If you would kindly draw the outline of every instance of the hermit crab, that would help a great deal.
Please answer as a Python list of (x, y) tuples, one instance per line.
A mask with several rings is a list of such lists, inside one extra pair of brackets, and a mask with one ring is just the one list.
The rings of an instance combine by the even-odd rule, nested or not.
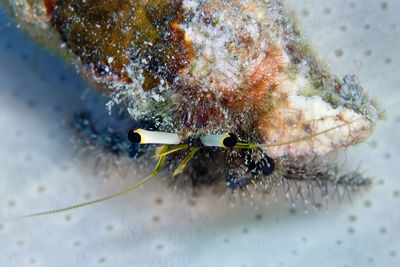
[(382, 114), (377, 105), (364, 91), (356, 77), (349, 75), (339, 78), (329, 73), (314, 55), (307, 41), (300, 35), (300, 31), (279, 0), (149, 0), (145, 1), (95, 0), (28, 0), (16, 1), (8, 0), (6, 4), (22, 26), (37, 39), (41, 40), (76, 64), (79, 72), (98, 90), (110, 98), (105, 107), (111, 112), (115, 108), (122, 110), (135, 126), (140, 121), (152, 122), (145, 128), (132, 127), (117, 141), (127, 145), (121, 146), (135, 158), (138, 144), (160, 144), (153, 156), (159, 159), (153, 173), (126, 190), (101, 199), (54, 211), (33, 214), (33, 216), (63, 211), (107, 200), (132, 190), (157, 175), (164, 163), (172, 167), (174, 176), (195, 186), (222, 187), (235, 190), (244, 190), (253, 184), (266, 193), (282, 186), (302, 198), (312, 198), (317, 187), (323, 197), (329, 194), (327, 188), (353, 190), (369, 185), (371, 181), (356, 171), (344, 173), (329, 161), (332, 153), (363, 141), (369, 136)]

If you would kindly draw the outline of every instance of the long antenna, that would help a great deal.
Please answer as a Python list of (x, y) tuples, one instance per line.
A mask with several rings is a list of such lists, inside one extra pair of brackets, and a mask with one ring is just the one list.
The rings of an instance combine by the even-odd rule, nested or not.
[(152, 178), (156, 176), (159, 172), (164, 162), (166, 156), (164, 155), (159, 157), (159, 159), (157, 164), (153, 172), (148, 176), (132, 186), (120, 192), (98, 199), (91, 201), (86, 202), (68, 207), (49, 211), (35, 213), (15, 218), (18, 219), (27, 218), (58, 213), (59, 213), (67, 211), (74, 209), (83, 207), (98, 203), (117, 197), (129, 192), (136, 188), (145, 183)]
[[(42, 212), (34, 213), (19, 217), (15, 218), (16, 219), (35, 217), (44, 215), (48, 215), (57, 213), (61, 213), (67, 211), (99, 203), (110, 199), (115, 198), (129, 192), (143, 184), (158, 174), (164, 162), (167, 155), (174, 152), (185, 149), (189, 146), (185, 145), (181, 145), (170, 149), (168, 149), (168, 145), (163, 145), (160, 149), (157, 155), (156, 155), (159, 159), (155, 168), (153, 172), (148, 176), (132, 186), (120, 192), (101, 198), (95, 200), (82, 203), (68, 207), (63, 208), (59, 209)], [(193, 156), (195, 152), (192, 152)]]
[(316, 137), (334, 130), (351, 124), (360, 120), (362, 118), (358, 119), (341, 124), (310, 135), (298, 138), (284, 142), (279, 143), (261, 144), (240, 143), (237, 143), (233, 148), (251, 149), (263, 147), (273, 147), (285, 145), (289, 145), (295, 143), (309, 140)]

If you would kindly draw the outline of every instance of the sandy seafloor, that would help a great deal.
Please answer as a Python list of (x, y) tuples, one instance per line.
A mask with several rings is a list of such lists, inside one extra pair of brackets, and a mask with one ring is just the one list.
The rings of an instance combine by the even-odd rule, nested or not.
[[(228, 205), (226, 198), (219, 199), (211, 196), (187, 197), (172, 191), (163, 183), (155, 179), (136, 191), (103, 204), (54, 215), (15, 221), (0, 221), (0, 267), (44, 266), (86, 266), (230, 266), (234, 267), (273, 266), (323, 266), (327, 267), (362, 266), (400, 266), (400, 155), (400, 51), (400, 0), (352, 0), (288, 0), (288, 7), (297, 13), (302, 27), (318, 54), (334, 73), (341, 75), (352, 73), (358, 75), (362, 85), (374, 96), (387, 111), (387, 120), (379, 123), (375, 132), (368, 141), (347, 151), (347, 159), (352, 166), (358, 166), (374, 179), (374, 185), (369, 192), (352, 197), (352, 203), (332, 204), (318, 211), (313, 210), (290, 212), (291, 202), (268, 203), (256, 209), (245, 203)], [(127, 177), (114, 176), (108, 180), (94, 175), (91, 157), (76, 159), (75, 150), (71, 145), (73, 130), (67, 125), (73, 113), (83, 109), (82, 92), (87, 86), (74, 71), (54, 55), (36, 45), (16, 28), (2, 10), (0, 17), (0, 217), (3, 218), (66, 206), (116, 192), (130, 185), (146, 173), (132, 169)]]

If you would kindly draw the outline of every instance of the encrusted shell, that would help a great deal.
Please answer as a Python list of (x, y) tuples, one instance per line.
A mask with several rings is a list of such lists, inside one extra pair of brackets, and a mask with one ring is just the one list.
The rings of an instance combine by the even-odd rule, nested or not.
[[(380, 114), (376, 106), (365, 93), (355, 77), (349, 76), (339, 79), (330, 74), (319, 64), (294, 24), (288, 17), (279, 0), (157, 0), (151, 1), (81, 0), (27, 0), (11, 7), (24, 24), (50, 29), (69, 50), (72, 58), (78, 62), (80, 69), (97, 87), (111, 96), (110, 107), (114, 104), (124, 105), (133, 118), (161, 118), (159, 128), (176, 132), (184, 138), (212, 133), (235, 132), (252, 143), (281, 143), (285, 145), (264, 148), (271, 157), (325, 154), (335, 149), (360, 142), (369, 136)], [(298, 139), (303, 141), (284, 144)]]

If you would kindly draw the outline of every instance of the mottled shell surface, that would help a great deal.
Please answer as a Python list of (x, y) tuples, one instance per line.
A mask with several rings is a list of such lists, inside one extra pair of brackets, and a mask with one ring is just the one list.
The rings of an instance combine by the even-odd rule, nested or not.
[(365, 93), (355, 77), (349, 75), (341, 79), (329, 74), (314, 56), (306, 41), (300, 36), (299, 31), (285, 12), (279, 0), (157, 0), (153, 1), (85, 0), (37, 0), (20, 3), (24, 8), (13, 6), (16, 16), (24, 16), (24, 11), (30, 14), (30, 19), (24, 19), (27, 25), (36, 24), (58, 34), (60, 43), (64, 45), (83, 73), (97, 88), (111, 96), (110, 107), (117, 104), (126, 108), (133, 119), (158, 119), (158, 129), (177, 133), (184, 140), (191, 137), (217, 133), (234, 132), (244, 141), (252, 143), (277, 143), (282, 145), (264, 148), (268, 155), (275, 158), (286, 156), (319, 155), (360, 142), (369, 136), (380, 114), (376, 106)]

